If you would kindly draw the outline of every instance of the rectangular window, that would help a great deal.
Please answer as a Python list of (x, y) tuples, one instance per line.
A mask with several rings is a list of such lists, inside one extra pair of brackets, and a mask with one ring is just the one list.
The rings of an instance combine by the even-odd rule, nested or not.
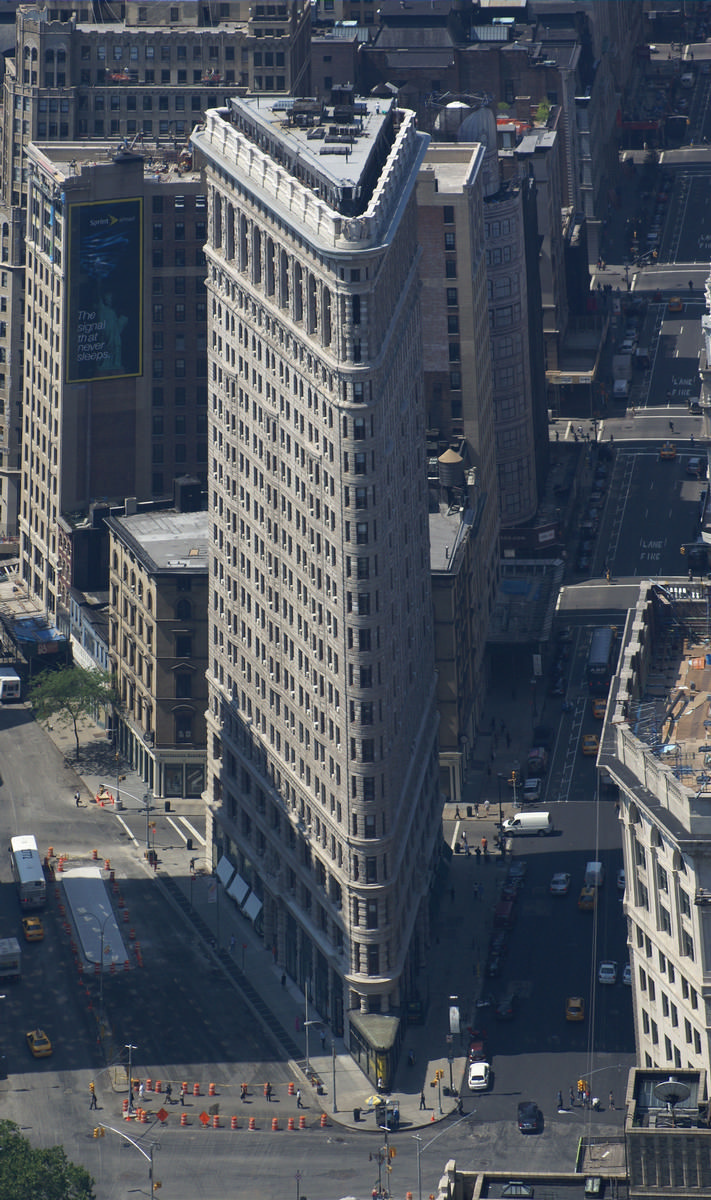
[(454, 224), (454, 207), (446, 205), (443, 208), (443, 220), (445, 225)]
[(458, 288), (446, 288), (446, 302), (448, 307), (456, 307), (458, 304)]
[(451, 232), (445, 232), (444, 237), (444, 241), (445, 251), (454, 252), (456, 249), (455, 233)]

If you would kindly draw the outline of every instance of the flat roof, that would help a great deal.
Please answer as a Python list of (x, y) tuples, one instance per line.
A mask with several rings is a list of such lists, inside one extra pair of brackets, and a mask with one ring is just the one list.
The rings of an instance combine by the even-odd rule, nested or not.
[[(367, 185), (369, 175), (371, 189), (392, 145), (395, 105), (395, 100), (354, 97), (351, 105), (346, 102), (347, 91), (343, 88), (344, 102), (326, 104), (316, 99), (263, 95), (232, 98), (229, 103), (234, 126), (299, 180), (315, 189), (321, 184), (328, 202), (335, 208), (341, 208), (335, 197), (347, 191), (354, 195)], [(367, 206), (369, 195), (364, 194), (359, 209)]]
[(463, 509), (458, 506), (429, 514), (430, 548), (430, 568), (432, 573), (448, 573), (455, 574), (459, 568), (457, 553), (472, 525), (474, 515), (472, 509)]
[[(26, 146), (30, 156), (59, 182), (81, 176), (83, 169), (99, 166), (121, 166), (122, 162), (143, 161), (144, 180), (162, 184), (201, 183), (201, 171), (192, 167), (192, 153), (186, 142), (187, 134), (175, 139), (166, 138), (163, 143), (140, 139), (132, 146), (133, 139), (128, 144), (126, 139), (85, 142), (51, 142), (35, 140)], [(169, 147), (164, 143), (175, 140), (176, 147)], [(113, 156), (125, 154), (124, 160)]]
[(184, 513), (162, 511), (107, 518), (107, 523), (117, 536), (134, 551), (150, 573), (169, 573), (182, 572), (206, 574), (208, 569), (208, 548), (209, 526), (208, 514), (204, 511)]

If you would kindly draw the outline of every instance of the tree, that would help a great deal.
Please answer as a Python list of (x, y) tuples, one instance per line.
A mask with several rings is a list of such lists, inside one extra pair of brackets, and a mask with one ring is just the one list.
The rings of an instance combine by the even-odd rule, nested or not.
[(0, 1125), (0, 1200), (15, 1200), (19, 1196), (30, 1197), (34, 1200), (95, 1200), (94, 1181), (85, 1169), (69, 1161), (62, 1146), (56, 1146), (44, 1149), (34, 1149), (21, 1134), (18, 1126), (13, 1121), (1, 1120)]
[(75, 739), (77, 760), (80, 755), (78, 728), (83, 717), (93, 717), (98, 708), (109, 703), (115, 696), (110, 674), (102, 671), (72, 666), (42, 673), (30, 690), (30, 700), (39, 720), (48, 721), (53, 718), (63, 724), (72, 724)]
[(546, 98), (543, 98), (540, 102), (536, 111), (536, 124), (541, 125), (547, 124), (551, 109), (550, 101)]

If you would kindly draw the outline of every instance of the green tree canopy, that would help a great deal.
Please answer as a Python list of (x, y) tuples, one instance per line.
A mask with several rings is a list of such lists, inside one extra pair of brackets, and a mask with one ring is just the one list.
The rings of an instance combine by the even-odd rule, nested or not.
[(78, 731), (82, 718), (94, 716), (99, 708), (113, 700), (114, 692), (110, 674), (99, 670), (91, 670), (77, 666), (73, 666), (47, 671), (37, 678), (30, 690), (30, 699), (38, 719), (45, 721), (55, 719), (61, 724), (72, 724), (75, 739), (77, 759), (80, 753)]
[(94, 1181), (85, 1169), (70, 1162), (61, 1146), (35, 1150), (21, 1134), (18, 1126), (13, 1121), (1, 1120), (0, 1125), (0, 1200), (17, 1200), (19, 1196), (40, 1200), (95, 1200)]

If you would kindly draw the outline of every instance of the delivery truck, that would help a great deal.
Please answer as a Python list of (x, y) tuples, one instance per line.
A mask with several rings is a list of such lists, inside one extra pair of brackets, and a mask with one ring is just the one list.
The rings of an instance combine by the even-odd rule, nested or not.
[(7, 938), (0, 938), (0, 979), (6, 980), (19, 979), (21, 975), (21, 949), (17, 938), (11, 937)]

